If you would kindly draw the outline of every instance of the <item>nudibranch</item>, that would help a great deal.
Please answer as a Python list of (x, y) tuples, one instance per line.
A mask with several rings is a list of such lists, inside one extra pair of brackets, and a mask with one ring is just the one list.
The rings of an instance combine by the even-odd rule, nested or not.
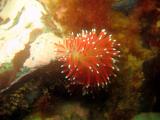
[(58, 56), (61, 56), (57, 59), (62, 62), (64, 63), (61, 65), (62, 70), (61, 73), (66, 74), (65, 79), (69, 80), (69, 84), (72, 85), (81, 85), (85, 87), (86, 88), (97, 86), (101, 86), (102, 87), (106, 86), (109, 82), (111, 76), (115, 76), (114, 71), (115, 70), (119, 71), (119, 69), (116, 65), (117, 59), (120, 55), (120, 51), (116, 49), (121, 45), (117, 44), (116, 40), (112, 40), (112, 35), (107, 33), (105, 29), (102, 29), (98, 35), (97, 36), (96, 29), (92, 29), (92, 30), (88, 32), (87, 30), (82, 30), (82, 32), (76, 35), (73, 33), (67, 38), (61, 42), (55, 44), (56, 46)]

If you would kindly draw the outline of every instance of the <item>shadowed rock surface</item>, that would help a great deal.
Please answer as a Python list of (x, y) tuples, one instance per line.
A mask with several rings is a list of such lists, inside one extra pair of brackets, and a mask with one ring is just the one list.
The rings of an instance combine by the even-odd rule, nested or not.
[[(1, 120), (5, 120), (14, 119), (18, 120), (19, 118), (20, 120), (23, 118), (20, 118), (30, 111), (34, 102), (42, 95), (43, 95), (43, 90), (47, 88), (53, 89), (57, 86), (61, 86), (62, 89), (64, 89), (62, 82), (61, 83), (63, 75), (60, 74), (60, 69), (59, 71), (60, 65), (60, 64), (55, 61), (46, 66), (44, 66), (25, 75), (20, 78), (17, 82), (12, 85), (7, 89), (4, 91), (0, 93), (0, 114)], [(13, 117), (17, 116), (16, 117), (16, 118)]]
[(159, 94), (160, 88), (160, 75), (159, 77), (160, 73), (160, 52), (158, 55), (151, 59), (144, 62), (143, 67), (144, 74), (145, 78), (144, 84), (142, 90), (142, 95), (143, 95), (142, 99), (141, 103), (142, 101), (142, 111), (145, 112), (153, 111), (156, 112), (160, 112), (160, 92)]

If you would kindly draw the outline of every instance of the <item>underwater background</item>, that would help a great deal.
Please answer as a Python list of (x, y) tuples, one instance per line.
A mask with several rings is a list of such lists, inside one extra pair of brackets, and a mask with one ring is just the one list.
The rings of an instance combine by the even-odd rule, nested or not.
[[(160, 120), (160, 34), (160, 0), (0, 0), (0, 120)], [(79, 79), (78, 83), (83, 84), (77, 84), (69, 81), (63, 73), (62, 66), (64, 62), (72, 63), (72, 60), (64, 61), (59, 61), (58, 57), (60, 56), (61, 52), (57, 54), (56, 48), (65, 48), (68, 44), (62, 47), (60, 41), (64, 40), (73, 32), (74, 34), (81, 33), (83, 34), (82, 30), (92, 31), (91, 36), (95, 29), (101, 36), (104, 32), (99, 32), (104, 29), (110, 34), (112, 34), (112, 39), (121, 45), (116, 50), (120, 51), (120, 55), (115, 54), (117, 61), (117, 65), (105, 63), (114, 69), (117, 68), (117, 71), (110, 72), (110, 69), (101, 70), (113, 74), (106, 83), (108, 85), (98, 84), (101, 79), (90, 79), (89, 87)], [(85, 73), (83, 68), (80, 65), (82, 76), (88, 76), (92, 73)], [(70, 43), (68, 49), (71, 49), (75, 46)], [(93, 51), (87, 54), (95, 55)], [(78, 39), (82, 38), (78, 34)], [(80, 57), (78, 60), (84, 61)], [(71, 76), (75, 75), (72, 72)], [(91, 33), (84, 33), (88, 35)], [(103, 42), (101, 44), (103, 49)], [(77, 77), (78, 72), (76, 72)]]

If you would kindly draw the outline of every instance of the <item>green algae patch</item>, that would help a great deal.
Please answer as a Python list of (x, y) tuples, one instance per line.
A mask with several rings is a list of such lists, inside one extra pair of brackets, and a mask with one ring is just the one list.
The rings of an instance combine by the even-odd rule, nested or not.
[(8, 63), (3, 63), (0, 68), (0, 74), (13, 69), (13, 64), (9, 62), (10, 63), (6, 62)]

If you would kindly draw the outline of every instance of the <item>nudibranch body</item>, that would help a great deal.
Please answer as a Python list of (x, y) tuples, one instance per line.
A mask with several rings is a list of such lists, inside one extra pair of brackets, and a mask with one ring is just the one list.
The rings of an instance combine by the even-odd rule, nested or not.
[(61, 65), (62, 69), (64, 69), (60, 72), (66, 74), (66, 79), (70, 80), (70, 85), (81, 85), (87, 88), (97, 86), (102, 86), (102, 87), (108, 84), (110, 79), (110, 76), (115, 75), (113, 71), (115, 70), (119, 71), (119, 68), (115, 65), (116, 61), (116, 57), (120, 57), (120, 51), (116, 50), (119, 45), (121, 45), (116, 43), (116, 40), (112, 40), (112, 36), (105, 31), (105, 29), (102, 29), (98, 36), (95, 31), (97, 30), (93, 29), (89, 32), (84, 30), (83, 29), (81, 34), (77, 34), (76, 36), (72, 33), (67, 39), (63, 40), (63, 42), (55, 44), (57, 49), (57, 53), (59, 57), (58, 60), (63, 62), (64, 64)]

